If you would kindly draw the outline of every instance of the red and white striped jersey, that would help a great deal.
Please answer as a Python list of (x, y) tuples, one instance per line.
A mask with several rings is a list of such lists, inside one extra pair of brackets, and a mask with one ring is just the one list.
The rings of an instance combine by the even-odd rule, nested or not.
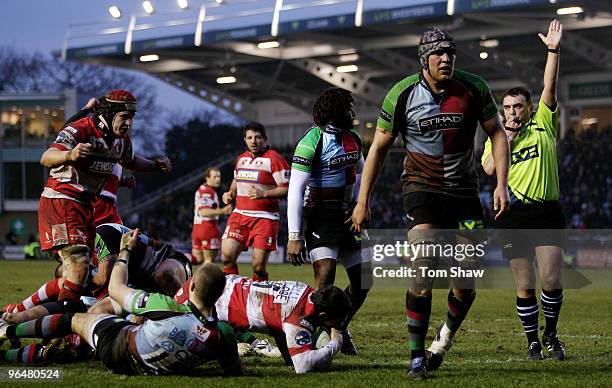
[[(316, 291), (307, 284), (294, 281), (264, 281), (260, 282), (237, 275), (227, 275), (224, 292), (215, 304), (218, 320), (227, 322), (236, 330), (269, 333), (273, 335), (284, 335), (289, 353), (297, 373), (304, 373), (315, 370), (322, 370), (328, 367), (333, 357), (339, 351), (340, 346), (336, 341), (332, 341), (322, 349), (316, 349), (313, 337), (317, 322), (314, 305), (311, 300), (311, 294)], [(183, 303), (188, 299), (189, 289), (191, 281), (189, 279), (174, 297), (179, 303)]]
[(219, 209), (219, 199), (217, 193), (215, 189), (205, 184), (202, 184), (195, 193), (194, 204), (194, 217), (193, 224), (200, 224), (204, 221), (218, 221), (219, 216), (209, 217), (199, 216), (199, 210), (203, 208), (212, 209)]
[(290, 170), (289, 166), (284, 157), (277, 152), (269, 148), (262, 155), (255, 157), (248, 151), (242, 154), (237, 158), (236, 165), (234, 172), (234, 178), (237, 184), (236, 208), (234, 211), (243, 215), (254, 217), (265, 218), (279, 220), (279, 199), (250, 199), (248, 195), (249, 190), (253, 187), (264, 191), (273, 189), (277, 187), (288, 187)]
[(63, 198), (80, 201), (92, 201), (96, 193), (100, 191), (108, 178), (112, 175), (117, 163), (131, 163), (134, 159), (134, 153), (129, 135), (122, 138), (114, 138), (109, 145), (103, 137), (103, 132), (96, 127), (91, 117), (86, 117), (70, 124), (61, 130), (51, 147), (64, 151), (71, 150), (79, 143), (88, 143), (92, 145), (91, 154), (87, 158), (74, 162), (67, 162), (51, 169), (46, 185), (41, 196), (49, 198)]
[(111, 175), (107, 179), (102, 190), (99, 195), (103, 197), (111, 200), (116, 203), (118, 191), (122, 174), (122, 167), (120, 164), (116, 164)]

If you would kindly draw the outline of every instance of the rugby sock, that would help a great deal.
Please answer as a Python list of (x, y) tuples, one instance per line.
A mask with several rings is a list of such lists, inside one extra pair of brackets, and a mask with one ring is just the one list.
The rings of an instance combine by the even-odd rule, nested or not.
[(516, 303), (516, 309), (520, 319), (529, 344), (533, 342), (539, 342), (538, 333), (538, 318), (539, 310), (536, 297), (534, 296), (527, 298), (521, 298), (517, 296)]
[(26, 338), (55, 338), (64, 336), (72, 333), (71, 324), (74, 313), (67, 313), (65, 314), (56, 314), (14, 325), (10, 325), (7, 327), (6, 334), (9, 339)]
[(354, 291), (350, 284), (344, 291), (350, 299), (351, 303), (351, 310), (345, 322), (340, 327), (346, 327), (363, 304), (367, 296), (369, 289), (359, 289)]
[(425, 350), (424, 345), (430, 318), (431, 310), (431, 296), (423, 297), (418, 297), (407, 291), (406, 296), (406, 311), (409, 336), (409, 346), (411, 353), (411, 359), (425, 356)]
[(236, 332), (237, 336), (238, 342), (247, 343), (247, 344), (252, 345), (258, 339), (250, 332)]
[(80, 298), (84, 291), (84, 287), (73, 282), (65, 278), (62, 288), (59, 293), (58, 300), (73, 300), (78, 301)]
[(16, 363), (31, 364), (41, 361), (41, 352), (43, 348), (40, 344), (32, 344), (18, 349), (0, 350), (0, 360)]
[(255, 281), (267, 281), (269, 278), (268, 272), (264, 272), (263, 275), (261, 274), (254, 273), (252, 279)]
[(229, 267), (223, 267), (223, 271), (226, 275), (231, 274), (239, 275), (239, 271), (236, 262), (233, 266)]
[(36, 292), (26, 299), (13, 307), (12, 311), (6, 311), (11, 313), (21, 312), (31, 308), (41, 303), (50, 299), (54, 299), (58, 297), (60, 291), (58, 283), (58, 279), (54, 279), (41, 286)]
[(451, 333), (455, 333), (459, 328), (471, 307), (476, 295), (475, 290), (464, 290), (464, 295), (463, 300), (459, 300), (454, 294), (452, 288), (448, 295), (448, 309), (446, 321), (446, 325), (451, 332)]
[(552, 334), (556, 334), (557, 329), (556, 328), (563, 300), (563, 290), (562, 289), (549, 291), (542, 290), (541, 295), (541, 301), (543, 313), (545, 317), (546, 324), (544, 332), (544, 336), (548, 336)]

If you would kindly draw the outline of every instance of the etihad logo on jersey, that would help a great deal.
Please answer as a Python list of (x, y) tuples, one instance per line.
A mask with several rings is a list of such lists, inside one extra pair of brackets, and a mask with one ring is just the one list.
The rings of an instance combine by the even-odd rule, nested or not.
[(461, 128), (463, 125), (463, 113), (441, 113), (425, 118), (419, 120), (419, 128), (422, 133), (426, 133), (432, 131), (455, 128)]
[(354, 151), (345, 154), (334, 157), (330, 159), (330, 169), (338, 169), (350, 165), (356, 164), (360, 157), (359, 152)]
[(112, 173), (116, 163), (115, 161), (93, 161), (88, 167), (88, 171), (103, 174), (108, 174)]
[(235, 178), (239, 181), (257, 182), (258, 181), (259, 171), (257, 170), (239, 170)]
[(392, 118), (391, 114), (387, 112), (383, 109), (381, 109), (380, 115), (380, 119), (381, 118), (386, 121), (390, 123), (391, 123), (392, 119)]
[(311, 160), (300, 156), (294, 155), (292, 159), (292, 161), (293, 163), (305, 166), (311, 166)]
[(512, 165), (516, 164), (535, 158), (539, 157), (539, 153), (538, 151), (537, 144), (531, 146), (523, 148), (516, 152), (512, 152)]

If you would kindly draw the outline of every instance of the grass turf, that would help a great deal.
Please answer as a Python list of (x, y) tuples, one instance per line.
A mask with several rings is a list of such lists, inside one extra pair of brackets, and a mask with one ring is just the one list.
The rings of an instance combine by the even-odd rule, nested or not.
[[(403, 289), (397, 288), (375, 288), (350, 327), (360, 353), (354, 357), (339, 355), (335, 357), (330, 372), (296, 376), (291, 368), (282, 365), (281, 360), (250, 357), (244, 358), (245, 376), (237, 378), (224, 378), (214, 376), (220, 370), (211, 364), (196, 369), (195, 376), (146, 376), (130, 377), (113, 375), (99, 362), (63, 365), (65, 375), (61, 385), (94, 387), (103, 386), (189, 386), (197, 384), (230, 387), (236, 386), (267, 387), (293, 386), (374, 387), (429, 384), (458, 387), (467, 386), (610, 386), (612, 382), (612, 328), (612, 292), (600, 285), (612, 274), (611, 270), (580, 271), (601, 286), (566, 291), (559, 327), (560, 338), (566, 343), (568, 359), (560, 363), (549, 359), (533, 363), (526, 360), (526, 341), (514, 308), (514, 291), (508, 288), (480, 290), (471, 312), (460, 330), (453, 348), (431, 380), (424, 382), (410, 382), (406, 376), (408, 353)], [(52, 275), (55, 264), (50, 262), (12, 262), (0, 261), (0, 305), (21, 300), (35, 290)], [(274, 265), (269, 269), (272, 279), (287, 279), (311, 282), (313, 273), (310, 267), (295, 268), (288, 265)], [(446, 312), (446, 290), (435, 290), (428, 343)], [(337, 284), (343, 288), (347, 282), (343, 272), (339, 269)], [(251, 273), (245, 265), (240, 268), (246, 274)], [(0, 368), (11, 365), (0, 361)], [(545, 321), (540, 313), (540, 322)]]

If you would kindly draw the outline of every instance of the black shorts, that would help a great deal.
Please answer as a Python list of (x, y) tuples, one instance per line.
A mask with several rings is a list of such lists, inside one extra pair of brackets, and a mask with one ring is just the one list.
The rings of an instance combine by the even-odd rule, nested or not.
[(345, 220), (351, 216), (349, 211), (347, 215), (341, 208), (335, 209), (311, 208), (306, 207), (303, 211), (304, 229), (306, 247), (308, 251), (312, 250), (319, 247), (329, 247), (336, 246), (343, 250), (357, 250), (361, 248), (359, 235), (350, 230), (351, 223), (345, 223)]
[(532, 258), (534, 254), (534, 248), (538, 246), (552, 246), (565, 247), (565, 218), (558, 202), (553, 201), (530, 205), (512, 205), (508, 211), (500, 216), (496, 223), (496, 228), (504, 230), (500, 234), (501, 239), (503, 256), (507, 259), (518, 258)]
[(137, 325), (123, 319), (112, 317), (101, 321), (94, 328), (94, 334), (97, 338), (96, 343), (96, 351), (98, 356), (103, 362), (113, 373), (130, 375), (139, 374), (138, 369), (133, 367), (135, 362), (129, 350), (129, 332), (127, 328)]
[(484, 217), (480, 201), (478, 197), (465, 198), (452, 196), (440, 193), (424, 192), (412, 192), (403, 194), (404, 204), (404, 208), (408, 222), (409, 229), (419, 224), (433, 224), (436, 228), (443, 229), (449, 229), (472, 230), (484, 228)]

